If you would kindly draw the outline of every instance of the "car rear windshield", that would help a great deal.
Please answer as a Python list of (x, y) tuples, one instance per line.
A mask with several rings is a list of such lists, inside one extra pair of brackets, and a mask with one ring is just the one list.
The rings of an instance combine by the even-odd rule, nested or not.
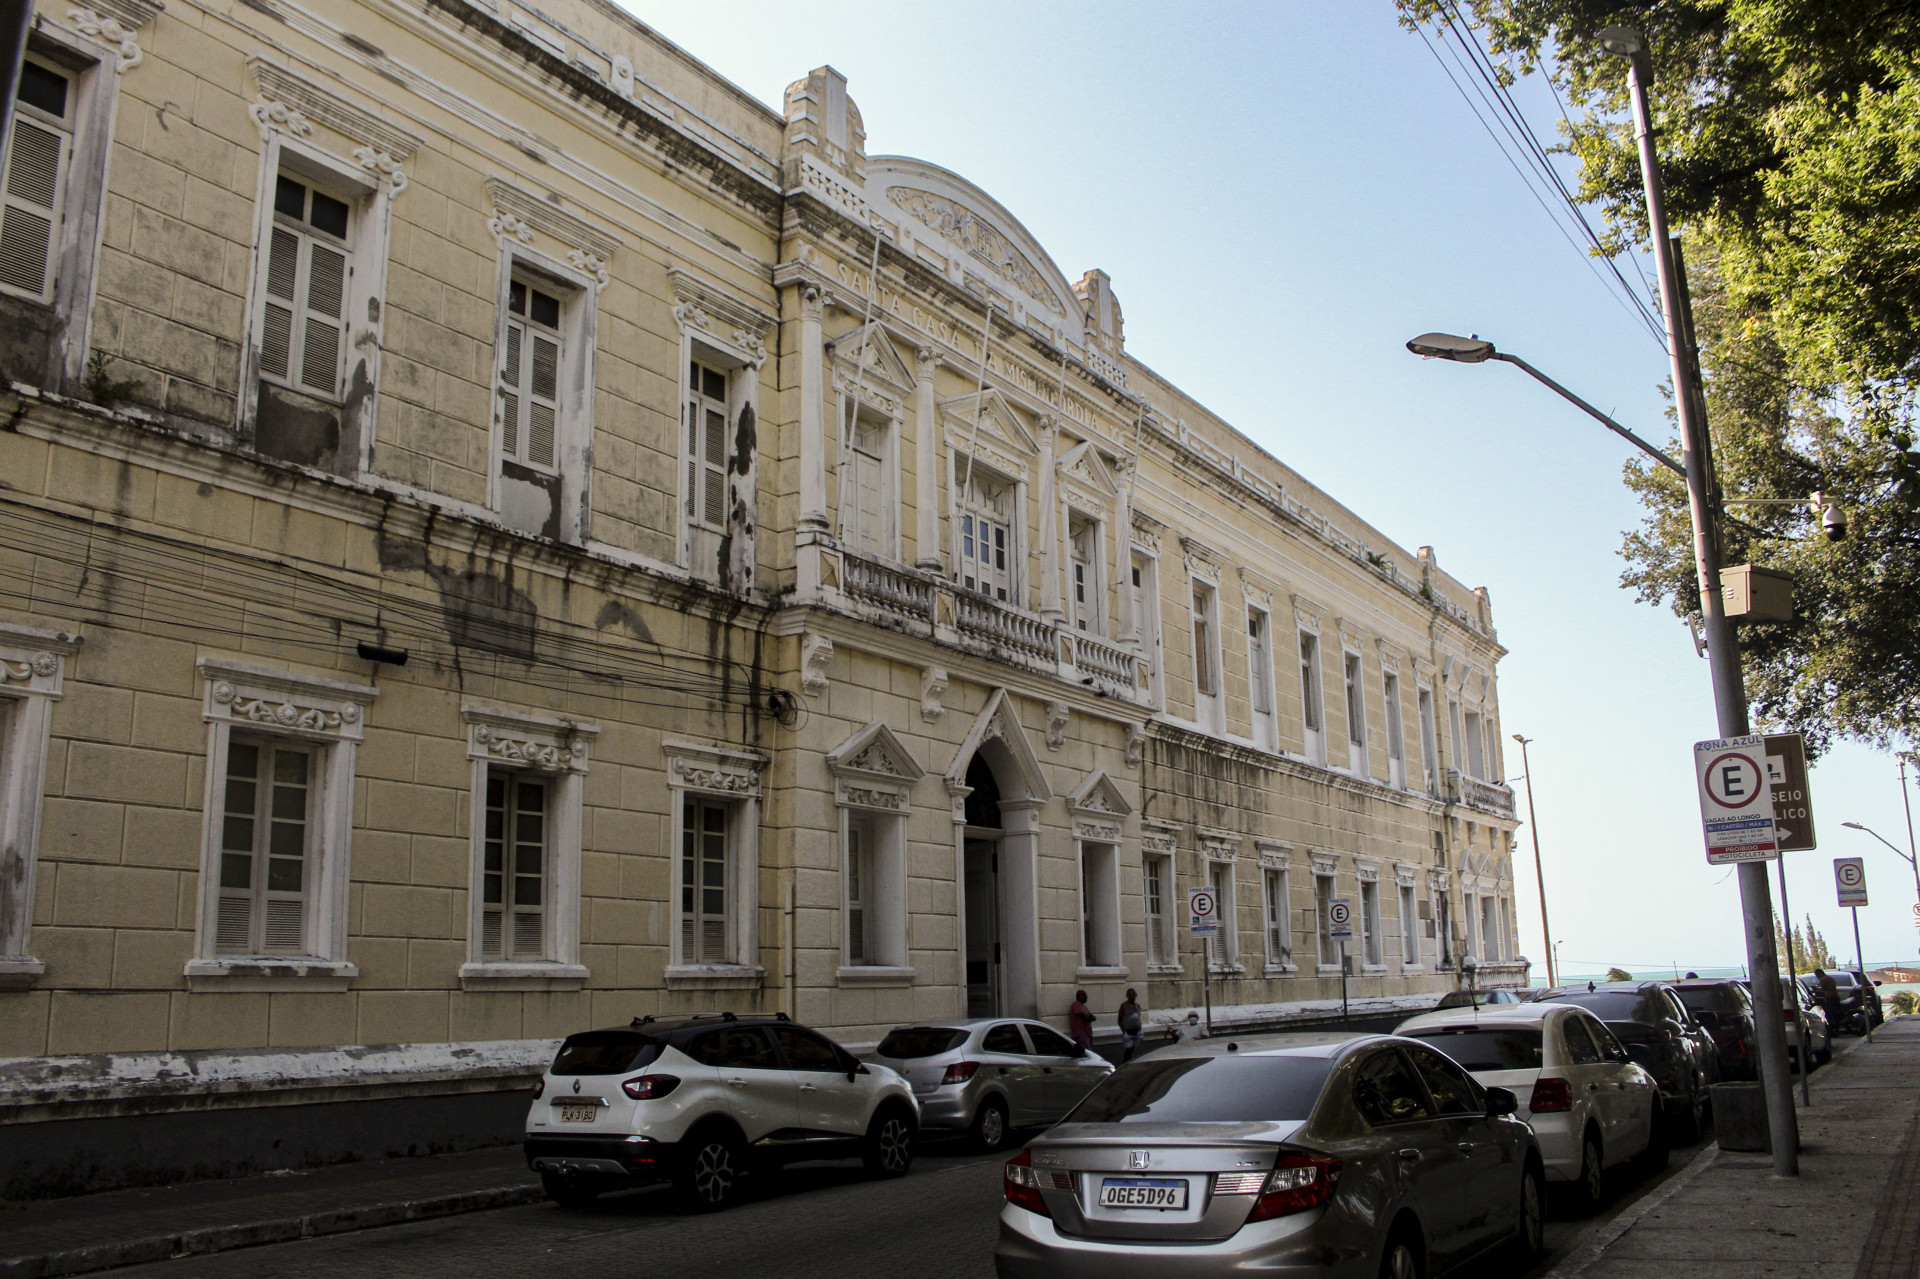
[(652, 1063), (659, 1055), (663, 1044), (654, 1036), (623, 1030), (582, 1032), (566, 1038), (557, 1055), (550, 1071), (555, 1075), (603, 1075), (624, 1074)]
[(1716, 994), (1719, 988), (1707, 987), (1680, 987), (1675, 989), (1682, 1002), (1690, 1012), (1696, 1013), (1716, 1011)]
[(1310, 1115), (1333, 1063), (1324, 1057), (1247, 1056), (1237, 1057), (1150, 1058), (1124, 1065), (1099, 1084), (1067, 1117), (1066, 1122), (1109, 1123), (1146, 1122), (1222, 1122), (1303, 1119)]
[(1551, 1002), (1563, 1002), (1587, 1008), (1603, 1021), (1627, 1021), (1635, 1019), (1635, 1013), (1642, 1003), (1642, 995), (1637, 991), (1600, 991), (1555, 995), (1550, 997)]
[(1428, 1043), (1469, 1071), (1488, 1071), (1540, 1069), (1543, 1063), (1543, 1039), (1541, 1030), (1534, 1027), (1520, 1028), (1437, 1028), (1407, 1032), (1408, 1036)]
[(965, 1030), (917, 1027), (892, 1031), (882, 1041), (876, 1051), (879, 1056), (901, 1059), (921, 1058), (934, 1056), (956, 1049), (968, 1038)]

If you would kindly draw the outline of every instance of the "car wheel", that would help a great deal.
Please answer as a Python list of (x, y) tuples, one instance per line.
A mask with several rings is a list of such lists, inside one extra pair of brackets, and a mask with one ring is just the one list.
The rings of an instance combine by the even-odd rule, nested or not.
[(1379, 1270), (1379, 1279), (1421, 1279), (1422, 1271), (1420, 1251), (1416, 1237), (1409, 1230), (1401, 1229), (1390, 1237), (1383, 1253)]
[(985, 1152), (995, 1152), (1007, 1143), (1010, 1131), (1006, 1105), (997, 1098), (990, 1097), (982, 1101), (977, 1109), (972, 1123), (970, 1135), (975, 1146)]
[(863, 1144), (862, 1159), (868, 1170), (883, 1177), (894, 1178), (906, 1175), (912, 1164), (915, 1126), (910, 1116), (896, 1105), (881, 1110), (873, 1120)]
[(1703, 1134), (1700, 1093), (1696, 1088), (1679, 1103), (1663, 1103), (1663, 1110), (1672, 1109), (1673, 1124), (1670, 1130), (1671, 1138), (1679, 1144), (1691, 1144), (1699, 1140)]
[(1590, 1131), (1584, 1137), (1582, 1145), (1582, 1161), (1579, 1175), (1571, 1185), (1579, 1212), (1588, 1213), (1597, 1210), (1604, 1196), (1604, 1165), (1598, 1136)]
[(1525, 1269), (1535, 1263), (1545, 1254), (1544, 1219), (1545, 1181), (1542, 1169), (1538, 1162), (1530, 1160), (1523, 1173), (1517, 1228), (1513, 1247), (1517, 1259)]
[(588, 1205), (597, 1199), (602, 1189), (600, 1184), (584, 1176), (542, 1171), (541, 1176), (543, 1189), (548, 1199), (564, 1207), (580, 1207)]
[(1833, 1055), (1830, 1043), (1829, 1045), (1813, 1054), (1813, 1059), (1816, 1067), (1823, 1066), (1831, 1062)]
[(730, 1206), (738, 1196), (744, 1165), (743, 1149), (729, 1133), (715, 1129), (697, 1135), (685, 1143), (685, 1150), (675, 1181), (682, 1196), (696, 1211), (715, 1211)]

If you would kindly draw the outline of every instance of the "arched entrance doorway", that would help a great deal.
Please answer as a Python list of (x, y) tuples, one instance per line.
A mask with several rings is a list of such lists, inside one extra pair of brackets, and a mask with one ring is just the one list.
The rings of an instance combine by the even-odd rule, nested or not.
[(969, 1016), (1038, 1015), (1040, 994), (1038, 872), (1040, 813), (1052, 795), (1006, 691), (998, 689), (988, 700), (945, 776), (954, 799), (955, 854), (961, 982), (955, 1003)]
[(966, 769), (965, 782), (970, 789), (964, 800), (963, 861), (963, 888), (965, 943), (966, 1016), (973, 1017), (1001, 1016), (1002, 1004), (1004, 948), (1000, 933), (1000, 846), (1003, 833), (998, 783), (986, 760), (976, 753)]

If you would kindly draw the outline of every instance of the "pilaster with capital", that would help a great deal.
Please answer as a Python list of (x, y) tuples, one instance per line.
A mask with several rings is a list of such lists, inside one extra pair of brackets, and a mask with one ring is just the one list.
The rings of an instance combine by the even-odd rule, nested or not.
[(1042, 419), (1039, 434), (1040, 453), (1039, 534), (1041, 549), (1041, 572), (1040, 611), (1043, 618), (1057, 623), (1064, 615), (1060, 578), (1059, 520), (1058, 515), (1059, 499), (1055, 468), (1057, 426), (1051, 419)]
[(934, 378), (938, 363), (938, 353), (930, 348), (920, 348), (915, 352), (916, 363), (915, 400), (916, 438), (917, 568), (937, 574), (944, 572), (939, 542), (938, 481), (940, 462), (939, 435), (935, 405)]
[(824, 356), (822, 322), (827, 297), (817, 285), (803, 284), (799, 289), (800, 313), (800, 511), (798, 524), (799, 532), (825, 535), (829, 528), (826, 505), (826, 467), (823, 410)]

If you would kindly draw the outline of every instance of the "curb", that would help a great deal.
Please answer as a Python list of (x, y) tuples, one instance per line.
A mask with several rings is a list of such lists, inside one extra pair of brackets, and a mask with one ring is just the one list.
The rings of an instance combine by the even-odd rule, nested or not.
[(0, 1259), (0, 1279), (49, 1279), (187, 1256), (211, 1254), (253, 1246), (356, 1231), (415, 1221), (544, 1201), (543, 1186), (520, 1184), (428, 1198), (388, 1202), (244, 1224), (209, 1227), (177, 1233)]
[(1649, 1213), (1666, 1202), (1707, 1169), (1720, 1153), (1718, 1145), (1710, 1142), (1683, 1168), (1609, 1221), (1545, 1275), (1543, 1279), (1572, 1279), (1599, 1261), (1606, 1250), (1636, 1226)]

